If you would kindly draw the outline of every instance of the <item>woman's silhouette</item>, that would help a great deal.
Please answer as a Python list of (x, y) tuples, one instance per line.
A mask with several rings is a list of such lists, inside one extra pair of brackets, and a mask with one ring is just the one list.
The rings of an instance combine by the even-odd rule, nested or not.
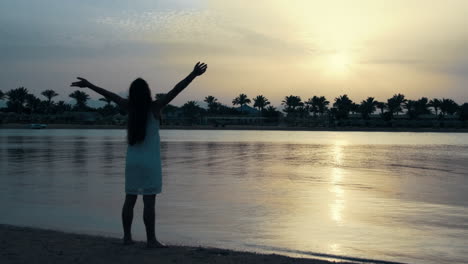
[(160, 155), (160, 150), (159, 123), (161, 111), (172, 100), (198, 76), (202, 75), (206, 70), (208, 66), (204, 63), (198, 62), (191, 73), (187, 77), (181, 81), (168, 93), (163, 98), (153, 101), (149, 87), (145, 80), (138, 78), (130, 84), (128, 100), (123, 98), (102, 88), (96, 86), (90, 82), (83, 78), (78, 77), (79, 81), (71, 83), (71, 86), (83, 88), (87, 87), (94, 91), (111, 100), (121, 107), (128, 110), (127, 140), (128, 144), (126, 159), (125, 174), (125, 188), (126, 196), (122, 211), (122, 220), (124, 232), (124, 236), (123, 240), (124, 244), (132, 244), (131, 227), (133, 216), (133, 209), (138, 195), (143, 195), (144, 209), (143, 216), (147, 237), (147, 246), (155, 248), (166, 247), (158, 241), (155, 234), (155, 202), (156, 194), (161, 193), (162, 183), (162, 175)]

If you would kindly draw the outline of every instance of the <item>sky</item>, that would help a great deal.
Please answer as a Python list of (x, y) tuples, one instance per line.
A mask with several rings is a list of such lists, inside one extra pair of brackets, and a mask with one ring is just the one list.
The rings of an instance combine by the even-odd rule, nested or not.
[[(97, 85), (125, 96), (131, 81), (138, 77), (146, 79), (154, 93), (166, 92), (189, 73), (197, 61), (209, 63), (208, 71), (173, 101), (176, 106), (189, 100), (202, 101), (207, 94), (217, 97), (222, 103), (231, 104), (232, 98), (244, 92), (251, 98), (261, 94), (267, 97), (277, 107), (285, 95), (297, 95), (306, 100), (314, 95), (325, 96), (331, 101), (339, 95), (348, 94), (352, 100), (359, 102), (370, 96), (382, 101), (397, 93), (402, 93), (412, 100), (422, 97), (452, 98), (459, 103), (468, 102), (468, 21), (465, 14), (468, 9), (468, 1), (462, 0), (425, 1), (419, 0), (329, 0), (325, 1), (303, 0), (129, 0), (1, 0), (0, 5), (0, 90), (4, 91), (23, 86), (36, 95), (46, 89), (53, 89), (61, 95), (55, 100), (69, 101), (68, 95), (75, 89), (68, 86), (78, 76), (84, 77)], [(89, 91), (93, 100), (101, 97)]]

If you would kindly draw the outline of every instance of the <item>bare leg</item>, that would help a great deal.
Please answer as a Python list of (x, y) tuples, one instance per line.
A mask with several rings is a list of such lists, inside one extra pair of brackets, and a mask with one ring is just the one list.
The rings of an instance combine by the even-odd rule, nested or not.
[(124, 236), (123, 241), (124, 245), (133, 244), (133, 242), (131, 234), (131, 228), (133, 217), (133, 210), (137, 199), (137, 195), (135, 195), (127, 194), (125, 200), (122, 210), (122, 221), (124, 232)]
[(156, 195), (144, 195), (143, 198), (144, 203), (144, 207), (143, 218), (146, 230), (147, 238), (147, 246), (151, 248), (158, 248), (167, 247), (161, 243), (156, 239), (155, 230), (155, 203)]

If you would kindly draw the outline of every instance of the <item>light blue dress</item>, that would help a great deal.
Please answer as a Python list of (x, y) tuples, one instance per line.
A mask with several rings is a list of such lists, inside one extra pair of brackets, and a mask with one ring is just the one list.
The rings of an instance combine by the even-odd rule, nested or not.
[(160, 146), (159, 123), (151, 112), (148, 115), (145, 138), (142, 142), (132, 145), (128, 145), (126, 158), (125, 175), (125, 190), (127, 194), (144, 195), (157, 194), (161, 192), (162, 188), (162, 171), (160, 153)]

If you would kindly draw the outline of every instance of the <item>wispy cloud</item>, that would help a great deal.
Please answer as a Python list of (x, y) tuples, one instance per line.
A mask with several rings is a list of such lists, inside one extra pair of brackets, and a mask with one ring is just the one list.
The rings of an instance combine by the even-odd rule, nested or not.
[[(6, 71), (0, 72), (0, 85), (6, 89), (19, 85), (29, 86), (34, 91), (52, 87), (61, 87), (77, 74), (85, 74), (109, 87), (120, 91), (125, 89), (132, 77), (144, 76), (159, 87), (168, 88), (180, 78), (195, 60), (207, 60), (210, 65), (209, 73), (190, 90), (183, 93), (176, 103), (212, 94), (227, 102), (237, 93), (244, 92), (250, 95), (264, 94), (277, 105), (285, 94), (293, 93), (305, 97), (316, 95), (334, 96), (346, 92), (357, 100), (368, 95), (383, 98), (400, 91), (410, 96), (440, 96), (453, 97), (459, 100), (468, 100), (465, 86), (468, 67), (468, 22), (464, 11), (468, 9), (468, 1), (454, 0), (430, 2), (420, 0), (406, 1), (360, 0), (354, 1), (262, 0), (258, 1), (236, 0), (166, 0), (162, 1), (140, 0), (67, 1), (57, 0), (31, 1), (19, 0), (0, 2), (0, 65)], [(63, 87), (63, 94), (69, 92)]]

